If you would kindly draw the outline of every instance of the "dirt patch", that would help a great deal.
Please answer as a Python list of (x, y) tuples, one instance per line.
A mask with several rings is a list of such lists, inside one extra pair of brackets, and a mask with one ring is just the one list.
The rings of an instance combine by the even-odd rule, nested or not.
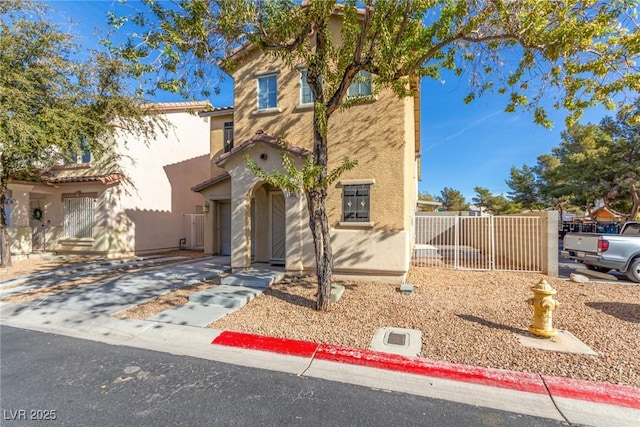
[[(465, 364), (537, 373), (636, 386), (640, 386), (640, 359), (636, 351), (640, 346), (640, 287), (597, 283), (576, 284), (537, 274), (517, 273), (456, 271), (412, 266), (407, 283), (416, 284), (415, 293), (407, 295), (398, 293), (396, 286), (355, 281), (342, 283), (346, 288), (343, 298), (325, 313), (315, 311), (316, 282), (310, 278), (294, 283), (281, 283), (273, 286), (243, 308), (213, 323), (208, 327), (293, 339), (298, 339), (367, 349), (375, 329), (385, 327), (415, 328), (423, 332), (422, 357)], [(515, 334), (525, 334), (532, 319), (531, 309), (524, 301), (532, 295), (528, 289), (542, 278), (546, 278), (558, 291), (558, 299), (562, 305), (555, 313), (554, 327), (569, 331), (599, 354), (594, 356), (550, 352), (521, 346)]]
[(137, 319), (142, 320), (169, 309), (186, 304), (190, 295), (197, 292), (212, 288), (220, 284), (220, 278), (209, 279), (194, 285), (184, 287), (171, 292), (126, 310), (113, 314), (113, 317), (125, 319)]

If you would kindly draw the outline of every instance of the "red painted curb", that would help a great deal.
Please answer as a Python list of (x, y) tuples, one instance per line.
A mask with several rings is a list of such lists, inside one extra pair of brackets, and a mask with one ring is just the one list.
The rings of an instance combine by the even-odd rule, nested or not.
[(432, 377), (478, 384), (541, 394), (548, 393), (539, 375), (528, 373), (486, 368), (452, 363), (385, 353), (362, 349), (355, 349), (337, 346), (321, 344), (316, 354), (316, 359), (352, 364)]
[(640, 409), (640, 388), (550, 376), (491, 368), (485, 368), (373, 351), (311, 342), (278, 338), (228, 331), (224, 331), (212, 341), (212, 344), (271, 352), (334, 362), (370, 367), (419, 375), (541, 394), (551, 394), (551, 396)]
[(211, 344), (272, 352), (303, 357), (312, 357), (318, 348), (319, 344), (311, 342), (276, 338), (236, 332), (224, 331), (213, 340)]
[(627, 407), (635, 409), (640, 409), (640, 389), (628, 386), (624, 386), (606, 383), (588, 381), (569, 378), (554, 377), (541, 375), (547, 385), (552, 396), (557, 397), (590, 401), (596, 403), (603, 403)]

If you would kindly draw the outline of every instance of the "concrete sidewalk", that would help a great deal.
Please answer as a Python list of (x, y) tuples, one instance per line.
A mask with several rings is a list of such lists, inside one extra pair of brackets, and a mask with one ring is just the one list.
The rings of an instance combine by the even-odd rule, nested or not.
[(640, 389), (518, 372), (459, 365), (413, 357), (393, 355), (366, 350), (300, 341), (288, 340), (153, 321), (116, 319), (101, 313), (89, 313), (67, 309), (3, 303), (0, 307), (0, 319), (3, 325), (58, 334), (116, 345), (123, 345), (271, 370), (435, 398), (547, 418), (571, 424), (602, 426), (637, 426), (640, 419)]

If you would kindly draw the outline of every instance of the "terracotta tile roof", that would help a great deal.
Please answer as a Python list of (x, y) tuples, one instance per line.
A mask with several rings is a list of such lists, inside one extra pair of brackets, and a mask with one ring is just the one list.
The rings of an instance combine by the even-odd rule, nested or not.
[[(254, 146), (258, 143), (270, 145), (276, 148), (280, 149), (280, 143), (278, 138), (265, 133), (261, 130), (258, 130), (254, 136), (238, 145), (228, 152), (224, 153), (212, 160), (219, 166), (220, 166), (226, 162), (229, 158), (233, 157), (238, 153), (242, 152)], [(286, 148), (288, 151), (297, 156), (302, 157), (309, 155), (311, 152), (304, 148), (289, 144)]]
[(192, 101), (188, 102), (176, 102), (156, 103), (152, 103), (143, 105), (143, 108), (146, 108), (151, 111), (159, 111), (163, 112), (178, 111), (194, 110), (199, 111), (208, 111), (214, 108), (209, 101)]
[(221, 182), (229, 178), (230, 178), (230, 176), (228, 172), (224, 172), (220, 174), (206, 180), (190, 188), (194, 192), (198, 192), (202, 190), (219, 182)]
[(231, 106), (226, 106), (224, 107), (218, 107), (211, 109), (213, 110), (204, 111), (199, 113), (199, 116), (203, 117), (207, 117), (226, 114), (233, 113), (235, 107)]
[(74, 176), (52, 177), (44, 177), (45, 182), (54, 184), (63, 183), (95, 182), (99, 182), (105, 185), (117, 183), (123, 180), (124, 176), (119, 173), (114, 173), (110, 174), (93, 176)]

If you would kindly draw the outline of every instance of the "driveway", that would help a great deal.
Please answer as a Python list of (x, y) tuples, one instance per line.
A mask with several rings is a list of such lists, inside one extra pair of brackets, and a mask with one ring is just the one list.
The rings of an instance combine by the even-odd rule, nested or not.
[(615, 270), (612, 270), (606, 274), (613, 276), (616, 279), (607, 279), (595, 275), (599, 273), (595, 273), (587, 269), (584, 264), (563, 257), (559, 254), (558, 261), (559, 278), (568, 280), (571, 273), (581, 274), (587, 276), (590, 281), (614, 284), (638, 285), (638, 284), (628, 279), (626, 275)]
[[(187, 286), (215, 277), (228, 270), (228, 257), (208, 257), (189, 262), (145, 268), (139, 271), (120, 275), (97, 281), (88, 285), (69, 289), (44, 297), (32, 300), (28, 304), (46, 308), (74, 310), (93, 313), (112, 314), (139, 304), (167, 293), (175, 289)], [(61, 280), (70, 280), (87, 274), (81, 271), (67, 275)]]

